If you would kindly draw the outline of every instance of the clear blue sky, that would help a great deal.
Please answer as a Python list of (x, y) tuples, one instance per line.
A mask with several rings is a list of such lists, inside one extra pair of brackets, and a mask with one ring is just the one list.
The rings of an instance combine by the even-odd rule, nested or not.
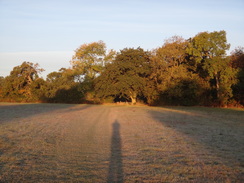
[(244, 46), (244, 0), (174, 0), (72, 0), (0, 0), (0, 76), (7, 76), (13, 67), (19, 65), (24, 61), (29, 61), (35, 63), (39, 63), (46, 71), (43, 75), (47, 74), (62, 67), (69, 67), (69, 61), (72, 57), (74, 50), (84, 43), (89, 43), (95, 41), (102, 40), (107, 44), (107, 48), (119, 50), (128, 47), (140, 47), (151, 50), (162, 45), (165, 39), (175, 35), (183, 36), (185, 38), (194, 37), (198, 32), (226, 30), (228, 42), (232, 45), (230, 51), (239, 46)]

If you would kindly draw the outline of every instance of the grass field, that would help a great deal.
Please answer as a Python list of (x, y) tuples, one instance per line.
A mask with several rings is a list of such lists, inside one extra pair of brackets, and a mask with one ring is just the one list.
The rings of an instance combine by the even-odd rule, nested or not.
[(151, 182), (195, 182), (199, 183), (214, 182), (244, 182), (244, 110), (193, 107), (174, 107), (170, 108), (106, 105), (78, 105), (56, 104), (12, 104), (2, 103), (0, 107), (0, 182)]

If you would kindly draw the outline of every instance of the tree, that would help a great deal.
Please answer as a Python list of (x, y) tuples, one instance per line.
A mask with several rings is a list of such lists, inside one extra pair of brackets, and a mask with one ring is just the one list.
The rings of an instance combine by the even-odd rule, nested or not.
[(242, 68), (243, 70), (244, 66), (244, 47), (238, 47), (233, 51), (231, 53), (231, 61), (232, 67), (237, 68)]
[(19, 66), (14, 67), (9, 76), (6, 77), (4, 81), (3, 93), (4, 97), (10, 98), (14, 100), (28, 100), (26, 101), (32, 100), (32, 94), (30, 88), (31, 84), (37, 79), (40, 77), (37, 75), (45, 69), (39, 68), (39, 64), (35, 64), (30, 62), (24, 62)]
[(73, 68), (76, 72), (77, 77), (78, 76), (82, 75), (83, 76), (81, 80), (85, 79), (92, 80), (97, 76), (97, 74), (101, 73), (106, 63), (112, 61), (116, 52), (114, 50), (110, 50), (107, 54), (106, 45), (103, 41), (97, 41), (99, 42), (95, 42), (81, 45), (77, 50), (76, 48), (75, 54), (72, 59), (71, 63)]
[(38, 79), (34, 80), (30, 86), (30, 93), (31, 91), (33, 101), (41, 102), (45, 102), (48, 101), (46, 97), (47, 85), (46, 81), (42, 78), (36, 78)]
[(198, 71), (196, 70), (198, 66), (198, 65), (204, 63), (206, 59), (210, 59), (217, 56), (224, 56), (226, 55), (226, 51), (230, 48), (230, 44), (227, 44), (226, 33), (225, 31), (215, 31), (210, 33), (206, 32), (202, 32), (198, 34), (194, 37), (189, 39), (188, 41), (189, 43), (186, 49), (186, 53), (188, 54), (188, 64), (193, 64), (191, 65), (195, 67), (195, 71)]
[(196, 104), (199, 100), (201, 94), (200, 89), (206, 88), (204, 84), (197, 75), (189, 71), (186, 66), (186, 50), (188, 42), (181, 37), (177, 36), (173, 36), (172, 38), (166, 40), (163, 46), (153, 51), (151, 55), (151, 63), (152, 71), (150, 75), (151, 83), (155, 83), (152, 85), (158, 93), (154, 93), (155, 99), (159, 98), (158, 103), (184, 105), (192, 105)]
[(162, 104), (171, 105), (195, 105), (202, 102), (203, 97), (206, 98), (204, 95), (206, 92), (208, 86), (205, 83), (198, 75), (188, 71), (185, 65), (180, 65), (178, 66), (174, 66), (165, 68), (161, 74), (160, 77), (161, 77), (160, 81), (161, 82), (157, 84), (157, 90), (160, 95), (160, 97), (158, 103)]
[(165, 41), (164, 45), (156, 50), (156, 56), (166, 64), (168, 67), (173, 66), (178, 66), (184, 62), (185, 60), (186, 55), (185, 51), (187, 44), (187, 43), (182, 37), (178, 36), (173, 36)]
[(238, 72), (237, 77), (238, 81), (236, 85), (233, 88), (234, 92), (233, 90), (235, 100), (237, 100), (240, 104), (244, 105), (244, 48), (242, 47), (237, 47), (231, 54), (230, 60), (231, 58), (231, 64), (232, 68), (236, 69)]
[(194, 72), (199, 74), (203, 78), (208, 79), (211, 84), (216, 92), (215, 98), (216, 98), (220, 105), (222, 105), (228, 101), (232, 96), (232, 92), (231, 88), (236, 82), (235, 78), (236, 76), (236, 70), (230, 67), (230, 60), (226, 56), (226, 52), (231, 45), (227, 44), (226, 33), (225, 31), (220, 31), (218, 32), (216, 31), (211, 33), (205, 32), (200, 33), (193, 38), (189, 39), (189, 43), (186, 51), (188, 54), (188, 68)]
[(81, 83), (75, 82), (75, 78), (74, 73), (72, 69), (61, 68), (58, 72), (53, 72), (47, 75), (46, 84), (46, 90), (45, 95), (46, 99), (50, 102), (72, 103), (80, 103), (84, 95), (83, 91), (81, 87)]
[(150, 76), (150, 77), (154, 82), (159, 92), (159, 93), (163, 90), (160, 88), (164, 87), (164, 85), (166, 81), (167, 76), (165, 75), (169, 70), (172, 71), (171, 67), (178, 67), (185, 62), (186, 53), (185, 52), (186, 47), (188, 43), (181, 37), (179, 36), (174, 36), (166, 40), (163, 46), (155, 50), (151, 53), (151, 62), (152, 72)]
[(2, 76), (0, 76), (0, 100), (3, 99), (3, 94), (4, 80), (5, 78)]
[(211, 79), (213, 80), (212, 85), (215, 87), (216, 93), (217, 98), (220, 105), (226, 105), (228, 101), (232, 96), (233, 98), (232, 90), (232, 86), (236, 84), (237, 82), (237, 71), (236, 69), (231, 67), (230, 64), (230, 60), (229, 58), (225, 58), (219, 57), (216, 56), (211, 59), (206, 59), (206, 62), (205, 62), (203, 67), (208, 73)]
[(115, 59), (113, 63), (107, 65), (104, 71), (95, 81), (95, 89), (96, 93), (99, 98), (105, 98), (109, 96), (112, 96), (120, 98), (125, 98), (131, 101), (132, 104), (136, 104), (138, 96), (143, 96), (144, 87), (146, 86), (146, 79), (150, 73), (150, 60), (149, 53), (140, 48), (135, 49), (133, 48), (126, 48), (121, 50)]

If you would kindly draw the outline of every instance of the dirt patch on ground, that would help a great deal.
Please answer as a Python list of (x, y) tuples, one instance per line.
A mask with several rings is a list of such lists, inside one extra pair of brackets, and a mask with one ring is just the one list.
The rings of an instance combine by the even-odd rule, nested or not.
[(54, 104), (0, 104), (0, 182), (244, 182), (243, 167), (244, 156), (243, 152), (244, 128), (243, 124), (244, 112), (228, 109), (199, 108), (183, 107), (167, 108), (122, 106), (76, 105)]

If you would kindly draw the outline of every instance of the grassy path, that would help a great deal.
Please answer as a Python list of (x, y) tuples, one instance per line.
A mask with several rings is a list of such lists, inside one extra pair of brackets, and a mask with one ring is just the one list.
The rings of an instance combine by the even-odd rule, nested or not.
[(0, 104), (0, 182), (244, 182), (244, 111), (233, 110), (229, 109), (194, 108), (184, 107), (165, 108), (121, 106), (74, 105), (56, 104)]

